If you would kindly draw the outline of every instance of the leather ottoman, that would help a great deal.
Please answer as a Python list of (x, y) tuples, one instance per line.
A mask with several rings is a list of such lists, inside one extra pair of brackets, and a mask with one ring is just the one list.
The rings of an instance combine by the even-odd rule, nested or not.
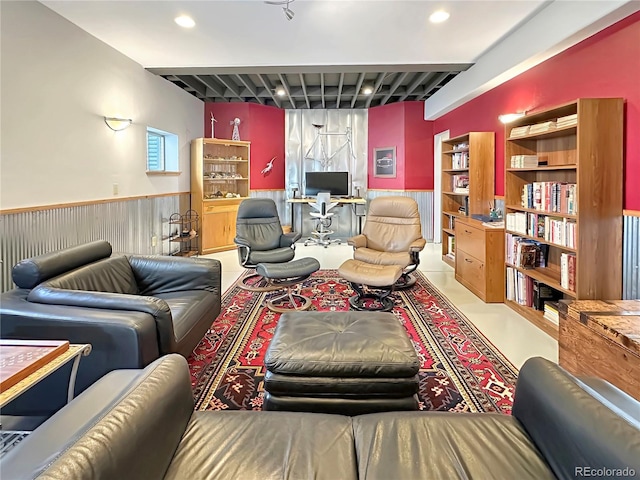
[(403, 327), (392, 313), (374, 312), (298, 312), (282, 314), (265, 357), (266, 368), (264, 409), (354, 415), (387, 411), (406, 410), (417, 410), (418, 372), (420, 364), (412, 344)]

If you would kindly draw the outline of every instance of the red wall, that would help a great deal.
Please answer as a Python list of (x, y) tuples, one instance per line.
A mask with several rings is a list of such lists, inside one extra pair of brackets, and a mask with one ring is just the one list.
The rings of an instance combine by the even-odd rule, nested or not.
[(424, 120), (424, 102), (405, 102), (405, 180), (404, 189), (409, 190), (432, 190), (434, 186), (434, 167), (433, 122)]
[[(402, 102), (370, 108), (368, 114), (368, 188), (375, 189), (403, 190), (407, 189), (424, 190), (433, 189), (433, 135), (432, 122), (424, 121), (424, 104), (420, 102)], [(374, 148), (396, 147), (396, 178), (380, 178), (374, 177)]]
[[(370, 108), (368, 112), (368, 188), (379, 189), (400, 190), (404, 189), (405, 173), (405, 153), (404, 136), (405, 128), (403, 103), (396, 103)], [(396, 147), (396, 178), (380, 178), (374, 177), (374, 149)]]
[[(236, 116), (242, 120), (239, 127), (241, 140), (251, 141), (250, 189), (257, 190), (284, 189), (285, 157), (285, 111), (276, 107), (266, 106), (257, 104), (236, 102), (228, 103), (206, 103), (204, 112), (205, 132), (205, 137), (210, 137), (211, 127), (210, 115), (212, 111), (217, 121), (214, 128), (216, 138), (222, 138), (231, 139), (233, 127), (230, 123)], [(275, 156), (272, 171), (264, 175), (260, 173), (266, 166), (270, 159)]]
[(497, 120), (498, 114), (519, 111), (541, 110), (583, 97), (621, 97), (625, 99), (625, 209), (640, 210), (640, 189), (636, 187), (640, 179), (640, 12), (634, 14), (507, 82), (472, 100), (435, 121), (433, 132), (437, 133), (449, 129), (452, 137), (471, 131), (496, 131), (496, 195), (504, 195), (504, 126)]

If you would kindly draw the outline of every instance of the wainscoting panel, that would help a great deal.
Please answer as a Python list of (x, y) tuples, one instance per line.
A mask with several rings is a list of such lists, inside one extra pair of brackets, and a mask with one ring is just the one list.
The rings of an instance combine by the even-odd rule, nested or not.
[(290, 225), (290, 215), (289, 204), (286, 203), (285, 190), (259, 190), (250, 192), (250, 197), (255, 198), (269, 198), (275, 201), (280, 221), (282, 225)]
[(433, 242), (434, 237), (433, 228), (434, 223), (433, 219), (434, 199), (434, 195), (433, 191), (411, 191), (405, 192), (391, 191), (369, 190), (366, 194), (368, 200), (381, 196), (406, 196), (412, 198), (417, 201), (419, 210), (421, 217), (421, 225), (423, 237), (429, 242)]
[(623, 216), (623, 299), (640, 299), (640, 217), (634, 216)]
[[(2, 292), (15, 288), (11, 279), (11, 268), (22, 259), (96, 240), (105, 240), (112, 244), (114, 252), (120, 252), (144, 254), (168, 254), (178, 248), (166, 240), (169, 234), (168, 218), (173, 213), (183, 213), (189, 208), (190, 194), (178, 194), (169, 196), (147, 197), (104, 203), (64, 207), (0, 215), (0, 230), (2, 234), (2, 242), (0, 246)], [(157, 238), (157, 245), (152, 247), (152, 236)]]

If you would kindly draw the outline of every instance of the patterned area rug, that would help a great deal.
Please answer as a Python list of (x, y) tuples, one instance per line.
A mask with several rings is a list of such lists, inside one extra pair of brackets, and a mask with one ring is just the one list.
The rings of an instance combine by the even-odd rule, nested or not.
[[(511, 413), (517, 370), (420, 272), (415, 272), (418, 282), (409, 290), (394, 293), (395, 303), (393, 313), (411, 338), (422, 364), (420, 371), (419, 405), (422, 410), (469, 412), (494, 412)], [(197, 410), (219, 410), (223, 409), (260, 410), (263, 400), (264, 356), (280, 316), (265, 307), (265, 301), (274, 293), (255, 293), (241, 290), (236, 282), (223, 296), (221, 313), (210, 330), (189, 359), (190, 370)], [(336, 270), (319, 270), (303, 283), (300, 293), (313, 299), (311, 310), (326, 311), (345, 311), (349, 309), (348, 298), (354, 294), (348, 282), (340, 278)]]

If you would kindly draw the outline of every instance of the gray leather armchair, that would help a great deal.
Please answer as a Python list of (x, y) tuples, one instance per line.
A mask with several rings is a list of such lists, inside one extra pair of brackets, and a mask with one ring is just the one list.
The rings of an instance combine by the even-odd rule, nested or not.
[[(301, 237), (300, 233), (283, 233), (276, 206), (272, 199), (252, 198), (241, 201), (237, 217), (235, 242), (238, 247), (239, 262), (244, 268), (253, 269), (260, 263), (285, 263), (293, 259), (295, 255), (295, 242)], [(257, 273), (243, 278), (240, 285), (244, 289), (252, 291), (265, 291), (278, 289), (270, 285)]]
[[(112, 369), (142, 368), (164, 354), (178, 353), (186, 357), (200, 341), (220, 312), (221, 266), (219, 260), (133, 255), (112, 255), (111, 245), (104, 241), (98, 241), (20, 261), (12, 270), (12, 277), (18, 288), (0, 295), (0, 333), (3, 338), (20, 339), (63, 339), (75, 343), (91, 343), (92, 353), (81, 360), (76, 383), (76, 395)], [(49, 415), (65, 403), (70, 367), (57, 372), (3, 410), (3, 414), (30, 415)]]

